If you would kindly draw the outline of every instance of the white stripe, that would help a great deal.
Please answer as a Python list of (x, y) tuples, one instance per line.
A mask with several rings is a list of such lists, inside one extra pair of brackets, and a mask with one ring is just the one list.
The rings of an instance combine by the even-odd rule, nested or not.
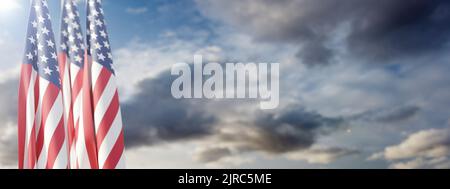
[[(44, 144), (46, 151), (45, 156), (48, 156), (47, 155), (53, 135), (63, 115), (63, 113), (62, 98), (61, 93), (59, 93), (47, 117), (45, 122), (44, 131)], [(60, 164), (63, 162), (56, 162), (56, 160), (53, 168), (65, 168), (65, 166), (63, 167), (59, 167), (64, 165)], [(65, 150), (60, 150), (59, 154), (60, 153)], [(67, 146), (62, 146), (62, 149), (66, 147)], [(67, 151), (65, 151), (65, 155), (67, 155)]]
[(80, 72), (80, 67), (78, 67), (78, 66), (74, 64), (70, 64), (71, 81), (72, 86), (74, 86), (76, 79), (76, 75), (77, 77), (79, 70)]
[(70, 74), (69, 70), (69, 66), (67, 66), (71, 64), (67, 64), (67, 62), (66, 61), (64, 71), (64, 75), (62, 76), (63, 80), (62, 90), (64, 98), (64, 117), (66, 121), (65, 123), (67, 126), (68, 122), (68, 121), (72, 121), (74, 120), (68, 120), (69, 112), (70, 114), (71, 96), (72, 96), (71, 91)]
[(73, 115), (75, 122), (76, 124), (76, 122), (79, 118), (81, 113), (82, 103), (82, 97), (81, 92), (76, 98), (73, 105)]
[(105, 88), (96, 106), (94, 112), (94, 114), (95, 128), (97, 132), (99, 125), (103, 118), (115, 94), (117, 89), (113, 76), (111, 74), (111, 78), (108, 81), (108, 83)]
[(96, 83), (101, 72), (103, 68), (103, 66), (98, 63), (92, 62), (91, 71), (91, 75), (92, 87), (95, 87), (95, 83)]
[(71, 169), (75, 169), (77, 167), (76, 164), (77, 166), (76, 150), (76, 143), (73, 143), (71, 147), (70, 148), (70, 167)]
[(126, 167), (125, 160), (125, 156), (123, 151), (120, 159), (118, 163), (115, 168), (116, 169), (125, 169)]
[(34, 168), (32, 167), (28, 167), (28, 162), (30, 161), (28, 158), (30, 153), (28, 147), (30, 140), (34, 123), (35, 113), (35, 105), (34, 92), (34, 88), (36, 76), (36, 72), (32, 68), (31, 73), (30, 79), (25, 104), (26, 102), (26, 113), (25, 111), (26, 117), (25, 133), (24, 154), (24, 168), (27, 169)]
[(101, 144), (100, 147), (98, 151), (99, 167), (103, 167), (104, 164), (116, 142), (122, 130), (122, 119), (120, 111), (120, 107), (119, 110), (115, 117), (113, 122), (109, 130)]
[(67, 141), (67, 137), (65, 137), (62, 145), (57, 157), (53, 166), (53, 169), (66, 169), (68, 164), (68, 159), (67, 154), (68, 156), (67, 145), (68, 147)]
[(76, 143), (76, 148), (78, 164), (80, 169), (87, 169), (91, 168), (87, 152), (85, 140), (84, 127), (83, 118), (83, 114), (80, 114), (79, 126), (78, 131), (78, 137)]

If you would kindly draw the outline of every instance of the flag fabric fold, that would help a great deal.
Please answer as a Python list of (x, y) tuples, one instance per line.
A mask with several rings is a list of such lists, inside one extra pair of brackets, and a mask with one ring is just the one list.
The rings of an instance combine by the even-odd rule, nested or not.
[(64, 109), (61, 88), (61, 82), (54, 38), (47, 1), (43, 0), (32, 0), (32, 7), (30, 13), (25, 51), (25, 55), (21, 69), (21, 75), (19, 87), (18, 112), (18, 134), (19, 168), (29, 169), (40, 168), (68, 168), (67, 139), (63, 116)]
[(60, 61), (63, 94), (64, 98), (65, 112), (65, 117), (69, 138), (70, 168), (81, 168), (85, 169), (89, 168), (98, 169), (96, 144), (94, 131), (91, 101), (89, 77), (89, 68), (85, 62), (85, 49), (83, 33), (81, 29), (78, 7), (74, 0), (63, 0), (62, 5), (60, 41), (60, 51), (59, 55)]
[(113, 60), (106, 25), (104, 18), (104, 12), (100, 0), (87, 0), (87, 48), (87, 61), (91, 65), (92, 101), (98, 153), (98, 163), (99, 167), (108, 169), (115, 168), (124, 168), (124, 141), (121, 112), (119, 102), (118, 92), (115, 79), (115, 73), (113, 67)]

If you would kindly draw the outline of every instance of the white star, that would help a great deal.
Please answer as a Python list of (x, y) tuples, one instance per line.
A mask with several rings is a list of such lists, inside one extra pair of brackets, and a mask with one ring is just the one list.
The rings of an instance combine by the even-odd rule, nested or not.
[(66, 17), (65, 16), (64, 21), (67, 25), (70, 21), (70, 18)]
[(93, 14), (96, 18), (99, 14), (99, 12), (98, 11), (94, 9), (92, 12), (92, 16)]
[(89, 15), (88, 18), (88, 20), (92, 22), (94, 19), (95, 21), (95, 16), (93, 15)]
[(40, 23), (44, 23), (46, 19), (44, 17), (40, 16), (38, 16), (38, 22)]
[(54, 44), (51, 40), (47, 40), (47, 43), (49, 47), (54, 48)]
[(42, 32), (42, 34), (48, 35), (50, 31), (45, 27), (44, 27), (41, 32)]
[(61, 44), (60, 47), (64, 50), (68, 49), (66, 48), (68, 47), (64, 44)]
[(78, 39), (81, 40), (82, 40), (82, 34), (80, 33), (78, 33), (76, 34)]
[(96, 6), (95, 5), (95, 2), (93, 1), (89, 1), (89, 5), (92, 7)]
[(78, 55), (74, 57), (74, 60), (77, 62), (81, 63), (82, 59), (79, 55)]
[(108, 37), (107, 36), (106, 32), (103, 30), (101, 32), (100, 30), (100, 35), (104, 38)]
[(104, 42), (104, 47), (108, 48), (109, 50), (110, 46), (108, 42)]
[(114, 58), (113, 57), (111, 53), (108, 53), (108, 58), (110, 59)]
[(72, 46), (71, 47), (71, 51), (76, 52), (80, 49), (75, 45), (74, 45)]
[(71, 12), (69, 14), (68, 12), (68, 16), (71, 20), (74, 19), (76, 15)]
[(98, 42), (94, 44), (95, 49), (100, 50), (102, 46), (101, 47), (101, 43), (100, 45)]
[(65, 9), (71, 10), (72, 6), (70, 3), (66, 3), (65, 7), (67, 8)]
[(32, 60), (33, 58), (33, 56), (31, 52), (30, 52), (26, 55), (29, 60)]
[(102, 21), (98, 19), (96, 21), (95, 19), (95, 24), (100, 27), (103, 25)]
[(90, 31), (91, 29), (93, 34), (95, 29), (95, 24), (94, 23), (90, 23), (89, 27)]
[(65, 31), (62, 31), (63, 36), (67, 37), (68, 36), (68, 32), (64, 30)]
[(99, 59), (103, 61), (104, 61), (106, 57), (101, 53), (99, 53), (98, 55), (97, 53), (98, 59)]
[(41, 62), (47, 63), (48, 59), (45, 55), (43, 55), (40, 57), (41, 59), (40, 58)]
[(77, 30), (79, 29), (79, 24), (75, 23), (73, 23), (72, 26), (74, 28)]
[(35, 44), (36, 40), (32, 37), (28, 38), (32, 44)]
[(37, 46), (39, 51), (42, 51), (44, 46), (43, 45), (39, 43)]
[(72, 36), (69, 36), (68, 40), (73, 43), (75, 40), (76, 39)]
[(69, 34), (72, 34), (73, 32), (73, 30), (71, 26), (69, 26), (68, 29), (67, 29)]
[(44, 1), (42, 2), (44, 7), (48, 7), (48, 5), (47, 1)]
[(56, 60), (57, 60), (57, 56), (55, 52), (52, 52), (51, 55), (52, 58)]
[(41, 7), (39, 5), (35, 5), (34, 7), (37, 12), (39, 11)]
[(92, 32), (91, 37), (91, 39), (96, 40), (98, 36), (95, 32)]
[(48, 66), (45, 68), (44, 69), (45, 74), (50, 75), (51, 75), (52, 71)]
[(36, 28), (37, 28), (37, 24), (39, 24), (35, 21), (33, 21), (32, 24), (33, 27)]

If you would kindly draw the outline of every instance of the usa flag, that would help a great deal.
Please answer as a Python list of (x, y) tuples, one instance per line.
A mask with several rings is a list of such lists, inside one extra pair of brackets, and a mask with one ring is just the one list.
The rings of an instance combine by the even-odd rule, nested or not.
[(46, 0), (32, 0), (32, 6), (27, 36), (26, 52), (22, 67), (19, 96), (19, 168), (60, 168), (105, 169), (124, 168), (124, 144), (121, 114), (109, 41), (100, 0), (88, 1), (87, 20), (87, 47), (86, 47), (80, 23), (80, 16), (75, 0), (62, 0), (62, 6), (60, 39), (58, 56), (56, 52), (56, 47)]
[(109, 39), (107, 32), (106, 24), (104, 20), (104, 11), (99, 0), (87, 0), (88, 3), (87, 8), (87, 61), (91, 67), (92, 99), (92, 103), (94, 115), (94, 122), (96, 134), (96, 141), (98, 152), (98, 164), (99, 168), (104, 168), (108, 169), (115, 168), (124, 168), (124, 135), (122, 127), (122, 120), (118, 92), (115, 79), (115, 72), (113, 68), (113, 63)]
[(63, 116), (64, 109), (61, 88), (61, 82), (54, 38), (47, 1), (43, 0), (32, 0), (32, 7), (30, 13), (24, 59), (21, 69), (21, 76), (19, 89), (18, 122), (19, 168), (33, 169), (34, 168), (68, 168), (68, 157), (66, 131)]
[(93, 122), (90, 80), (89, 75), (89, 68), (85, 62), (85, 51), (84, 38), (81, 29), (79, 14), (77, 6), (74, 0), (62, 0), (62, 7), (60, 44), (59, 62), (61, 70), (62, 86), (62, 90), (64, 99), (65, 115), (65, 120), (68, 131), (70, 162), (70, 168), (81, 168), (85, 169), (89, 168), (98, 169), (96, 140)]

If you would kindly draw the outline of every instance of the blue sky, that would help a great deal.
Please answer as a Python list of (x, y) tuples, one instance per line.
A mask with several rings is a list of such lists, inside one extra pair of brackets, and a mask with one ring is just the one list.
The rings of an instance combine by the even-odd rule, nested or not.
[[(122, 102), (127, 150), (126, 154), (128, 166), (134, 168), (397, 168), (450, 168), (450, 149), (449, 108), (450, 98), (448, 53), (450, 49), (450, 3), (443, 0), (409, 2), (409, 0), (383, 0), (380, 4), (370, 0), (344, 0), (339, 2), (331, 0), (286, 0), (282, 1), (262, 0), (219, 0), (215, 1), (197, 0), (103, 0)], [(280, 107), (272, 111), (260, 111), (253, 101), (174, 100), (170, 94), (170, 66), (179, 62), (192, 62), (194, 54), (202, 54), (207, 62), (277, 62), (281, 64), (280, 79)], [(27, 0), (9, 0), (18, 6), (7, 10), (0, 9), (0, 87), (9, 89), (0, 91), (0, 103), (9, 108), (0, 111), (0, 120), (5, 123), (0, 126), (0, 167), (15, 167), (15, 94), (19, 67), (25, 40), (25, 30), (29, 8)], [(59, 0), (49, 0), (55, 34), (59, 27)], [(84, 5), (82, 0), (79, 4), (83, 23)]]

